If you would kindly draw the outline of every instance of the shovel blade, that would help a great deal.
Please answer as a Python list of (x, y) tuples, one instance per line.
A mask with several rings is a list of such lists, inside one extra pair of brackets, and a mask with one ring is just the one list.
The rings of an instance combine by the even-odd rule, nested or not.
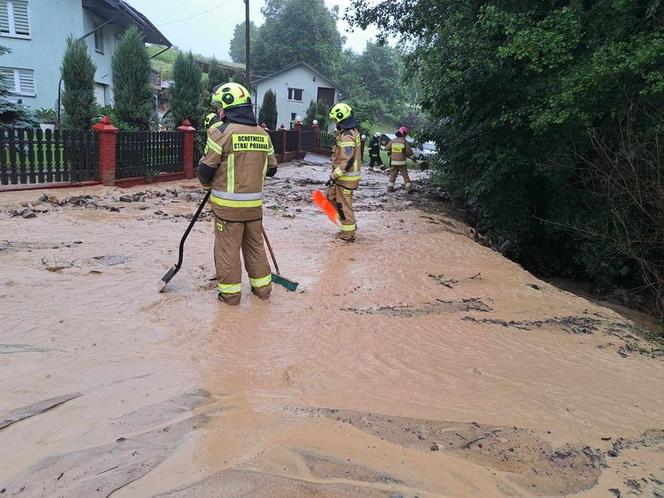
[(180, 269), (176, 266), (178, 265), (173, 265), (161, 279), (159, 283), (159, 293), (163, 292), (166, 286), (175, 275), (178, 271)]

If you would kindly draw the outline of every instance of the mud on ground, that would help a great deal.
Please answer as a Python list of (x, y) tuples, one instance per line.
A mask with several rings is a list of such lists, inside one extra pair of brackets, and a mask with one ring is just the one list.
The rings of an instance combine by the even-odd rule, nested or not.
[(253, 299), (245, 286), (241, 307), (223, 307), (215, 300), (212, 263), (213, 221), (208, 211), (196, 225), (187, 244), (184, 266), (163, 295), (156, 292), (160, 278), (177, 259), (177, 243), (203, 193), (193, 181), (120, 190), (105, 187), (0, 193), (0, 445), (0, 496), (197, 496), (390, 496), (664, 496), (664, 363), (661, 345), (647, 340), (648, 333), (617, 314), (539, 280), (493, 250), (474, 242), (478, 235), (450, 215), (439, 194), (416, 173), (419, 193), (387, 195), (385, 175), (367, 174), (357, 196), (358, 240), (350, 246), (334, 239), (335, 227), (308, 201), (312, 188), (323, 187), (327, 168), (300, 161), (280, 168), (279, 177), (268, 181), (265, 223), (284, 275), (301, 283), (296, 294), (277, 287), (269, 304)]

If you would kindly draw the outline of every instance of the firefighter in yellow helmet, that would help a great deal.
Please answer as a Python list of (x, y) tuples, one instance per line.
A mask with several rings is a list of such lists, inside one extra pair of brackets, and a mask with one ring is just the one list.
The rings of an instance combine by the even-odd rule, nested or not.
[(208, 129), (213, 125), (221, 121), (218, 114), (216, 113), (211, 113), (207, 114), (204, 121), (204, 125), (206, 129)]
[(387, 191), (394, 192), (396, 179), (399, 174), (403, 177), (405, 189), (409, 193), (414, 191), (408, 172), (406, 159), (413, 156), (412, 150), (406, 138), (408, 134), (408, 128), (401, 126), (397, 132), (395, 137), (385, 148), (390, 158), (391, 171), (389, 177)]
[(265, 252), (262, 225), (263, 182), (266, 176), (274, 176), (277, 170), (277, 163), (269, 134), (258, 125), (252, 107), (249, 91), (238, 83), (223, 83), (213, 90), (212, 105), (218, 109), (219, 121), (210, 125), (204, 155), (199, 162), (198, 177), (204, 188), (211, 188), (210, 200), (215, 219), (215, 237), (214, 256), (218, 282), (219, 299), (224, 303), (235, 305), (240, 304), (242, 273), (240, 255), (241, 251), (249, 278), (252, 292), (261, 299), (268, 299), (271, 292), (271, 271)]
[(336, 142), (333, 148), (332, 163), (332, 171), (328, 185), (327, 196), (331, 203), (337, 207), (341, 224), (341, 230), (339, 236), (344, 241), (355, 241), (356, 221), (353, 206), (353, 193), (358, 187), (361, 174), (361, 142), (360, 135), (357, 129), (358, 124), (350, 106), (345, 103), (338, 103), (330, 109), (329, 117), (336, 123), (337, 131)]

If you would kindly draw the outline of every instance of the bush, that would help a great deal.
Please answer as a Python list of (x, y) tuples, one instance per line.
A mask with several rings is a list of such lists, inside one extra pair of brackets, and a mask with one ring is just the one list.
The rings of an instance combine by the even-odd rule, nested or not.
[(310, 105), (307, 110), (304, 120), (304, 124), (311, 125), (315, 119), (316, 119), (321, 130), (327, 130), (329, 122), (329, 110), (327, 105), (322, 101), (316, 101), (318, 102), (311, 101)]

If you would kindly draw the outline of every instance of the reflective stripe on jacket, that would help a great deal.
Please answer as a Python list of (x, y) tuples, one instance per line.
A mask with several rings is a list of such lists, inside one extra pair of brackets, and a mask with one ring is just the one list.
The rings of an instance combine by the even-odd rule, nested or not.
[(263, 184), (267, 169), (276, 167), (277, 163), (270, 137), (261, 127), (234, 123), (228, 123), (221, 126), (212, 126), (209, 130), (202, 163), (217, 170), (212, 178), (210, 201), (216, 214), (220, 219), (230, 221), (248, 221), (262, 218)]
[(361, 140), (359, 132), (354, 129), (344, 130), (338, 133), (336, 138), (336, 142), (333, 148), (332, 163), (333, 170), (332, 177), (337, 184), (349, 189), (354, 189), (358, 187), (361, 176)]
[(412, 149), (404, 137), (396, 137), (386, 146), (386, 150), (391, 153), (391, 159), (390, 163), (394, 166), (402, 166), (406, 165), (406, 158), (413, 155)]

